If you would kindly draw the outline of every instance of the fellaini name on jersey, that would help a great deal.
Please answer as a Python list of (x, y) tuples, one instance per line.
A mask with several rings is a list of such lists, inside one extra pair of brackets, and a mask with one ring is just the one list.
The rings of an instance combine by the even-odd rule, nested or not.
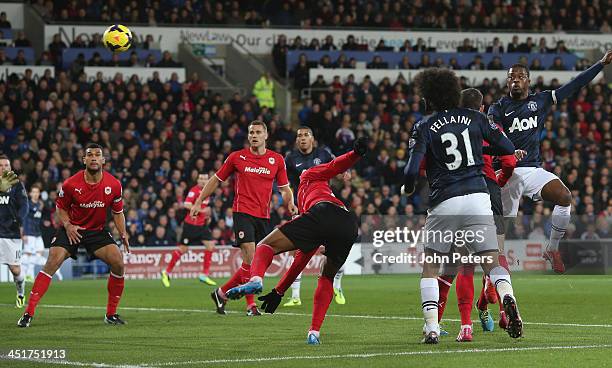
[(449, 120), (445, 117), (442, 117), (442, 119), (439, 119), (433, 123), (430, 127), (430, 128), (433, 132), (437, 132), (439, 129), (445, 125), (450, 124), (462, 124), (470, 126), (471, 120), (468, 116), (458, 115), (460, 116), (451, 116)]
[(95, 202), (85, 203), (81, 203), (80, 206), (82, 208), (103, 208), (105, 207), (105, 203), (101, 201), (93, 201)]
[(516, 130), (521, 131), (528, 130), (533, 128), (537, 128), (537, 116), (533, 116), (535, 117), (529, 117), (528, 119), (524, 119), (514, 118), (512, 125), (509, 130), (510, 133), (512, 133)]
[(259, 168), (250, 167), (246, 166), (248, 167), (245, 167), (244, 172), (248, 172), (250, 173), (270, 175), (271, 173), (272, 172), (268, 169), (264, 167), (257, 167)]

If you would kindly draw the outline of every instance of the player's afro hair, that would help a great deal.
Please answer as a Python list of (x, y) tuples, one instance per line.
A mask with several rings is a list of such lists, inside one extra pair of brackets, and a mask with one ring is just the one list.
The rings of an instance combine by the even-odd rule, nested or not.
[(459, 81), (455, 74), (452, 70), (441, 68), (429, 68), (415, 75), (414, 82), (419, 93), (425, 100), (428, 110), (438, 111), (450, 109), (459, 107), (461, 96), (461, 89)]

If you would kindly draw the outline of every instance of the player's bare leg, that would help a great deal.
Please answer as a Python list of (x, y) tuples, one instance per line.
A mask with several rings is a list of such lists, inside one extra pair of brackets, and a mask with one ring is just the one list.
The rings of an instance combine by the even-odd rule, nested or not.
[(35, 312), (37, 305), (48, 289), (53, 276), (63, 263), (70, 255), (66, 248), (55, 246), (49, 249), (49, 255), (45, 264), (37, 276), (32, 287), (27, 307), (25, 312), (18, 322), (18, 327), (28, 327), (30, 324)]
[(8, 265), (8, 267), (13, 276), (16, 287), (17, 296), (16, 297), (16, 308), (23, 308), (25, 301), (25, 276), (21, 266), (19, 265)]
[(552, 214), (551, 223), (552, 221), (550, 238), (543, 257), (551, 263), (555, 273), (565, 273), (565, 268), (558, 247), (560, 241), (564, 236), (570, 220), (571, 206), (572, 197), (570, 191), (558, 178), (549, 182), (542, 188), (541, 195), (543, 200), (551, 202), (555, 204)]
[(95, 256), (105, 262), (110, 268), (110, 273), (107, 286), (108, 294), (107, 310), (104, 319), (105, 323), (113, 325), (122, 325), (127, 323), (121, 319), (117, 313), (117, 307), (120, 301), (124, 288), (124, 270), (123, 255), (119, 248), (114, 244), (109, 244), (99, 249), (94, 252)]
[[(440, 264), (436, 262), (426, 263), (423, 263), (423, 267), (420, 284), (420, 290), (422, 303), (422, 307), (425, 323), (423, 343), (428, 344), (436, 344), (439, 342), (440, 328), (438, 321), (438, 313), (439, 291), (438, 281), (437, 277), (440, 269)], [(435, 252), (429, 249), (425, 249), (425, 256), (429, 257), (433, 257)]]
[(202, 272), (199, 277), (200, 281), (209, 285), (214, 286), (218, 284), (209, 277), (211, 261), (213, 252), (214, 252), (215, 242), (210, 240), (203, 241), (205, 247), (203, 265)]
[(490, 278), (495, 287), (500, 298), (500, 303), (503, 303), (504, 309), (509, 322), (506, 330), (512, 338), (518, 338), (522, 336), (522, 322), (516, 301), (514, 295), (509, 272), (503, 267), (499, 265), (498, 254), (498, 250), (493, 250), (480, 253), (479, 255), (490, 261), (481, 263), (482, 269)]

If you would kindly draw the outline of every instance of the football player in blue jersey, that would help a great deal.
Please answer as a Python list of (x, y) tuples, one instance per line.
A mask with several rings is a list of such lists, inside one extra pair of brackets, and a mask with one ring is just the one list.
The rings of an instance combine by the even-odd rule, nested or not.
[(564, 235), (570, 220), (570, 213), (572, 198), (570, 191), (557, 176), (541, 168), (540, 145), (540, 134), (552, 105), (559, 103), (576, 92), (594, 79), (612, 59), (612, 51), (607, 51), (603, 58), (571, 81), (554, 90), (549, 90), (537, 93), (530, 93), (530, 73), (528, 68), (521, 64), (515, 64), (508, 70), (507, 83), (509, 94), (490, 106), (488, 113), (489, 119), (501, 125), (509, 138), (517, 148), (527, 152), (527, 157), (518, 163), (510, 180), (502, 189), (502, 199), (505, 217), (516, 217), (521, 197), (526, 196), (535, 201), (543, 200), (551, 202), (555, 205), (552, 213), (550, 238), (542, 257), (552, 263), (553, 270), (557, 273), (565, 273), (565, 268), (558, 248), (560, 240)]
[[(422, 341), (427, 344), (437, 344), (440, 333), (438, 318), (439, 287), (437, 278), (441, 265), (448, 264), (452, 247), (466, 247), (472, 255), (479, 255), (479, 259), (474, 258), (473, 263), (480, 263), (484, 272), (489, 276), (502, 300), (508, 319), (507, 333), (514, 338), (522, 337), (522, 323), (508, 271), (499, 264), (497, 238), (490, 197), (482, 170), (483, 164), (483, 140), (487, 141), (499, 155), (512, 155), (516, 149), (495, 124), (489, 121), (485, 115), (476, 110), (460, 107), (461, 89), (458, 79), (451, 70), (432, 68), (417, 74), (414, 80), (418, 92), (424, 99), (427, 111), (431, 113), (414, 125), (409, 143), (410, 157), (404, 172), (404, 185), (401, 192), (411, 194), (414, 190), (421, 162), (425, 157), (427, 176), (431, 190), (430, 205), (425, 224), (423, 271), (420, 285), (422, 305), (425, 322), (425, 337)], [(468, 239), (460, 240), (467, 233), (474, 234)]]

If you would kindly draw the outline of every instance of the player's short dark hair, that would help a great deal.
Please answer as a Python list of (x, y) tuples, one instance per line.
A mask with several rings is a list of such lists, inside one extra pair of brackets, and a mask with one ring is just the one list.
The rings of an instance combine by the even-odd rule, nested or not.
[(256, 125), (263, 126), (265, 132), (266, 131), (267, 133), (267, 126), (264, 121), (259, 120), (255, 120), (250, 123), (249, 124), (247, 129), (250, 130), (251, 127)]
[(88, 143), (85, 148), (85, 152), (86, 151), (89, 149), (98, 149), (103, 150), (103, 147), (100, 145), (96, 143)]
[(314, 136), (313, 131), (310, 127), (303, 125), (302, 125), (297, 128), (296, 133), (300, 130), (308, 130), (312, 136), (313, 134)]
[(461, 91), (461, 107), (477, 110), (479, 110), (482, 104), (483, 99), (483, 95), (478, 89), (474, 88), (468, 88)]
[(530, 71), (528, 67), (528, 66), (525, 65), (520, 63), (514, 63), (508, 70), (509, 73), (510, 69), (522, 68), (523, 69), (526, 71), (528, 77), (530, 77)]
[(434, 110), (439, 111), (458, 107), (461, 99), (461, 89), (459, 81), (455, 74), (452, 70), (441, 68), (429, 68), (415, 75), (414, 82), (418, 91), (425, 99), (429, 110)]

